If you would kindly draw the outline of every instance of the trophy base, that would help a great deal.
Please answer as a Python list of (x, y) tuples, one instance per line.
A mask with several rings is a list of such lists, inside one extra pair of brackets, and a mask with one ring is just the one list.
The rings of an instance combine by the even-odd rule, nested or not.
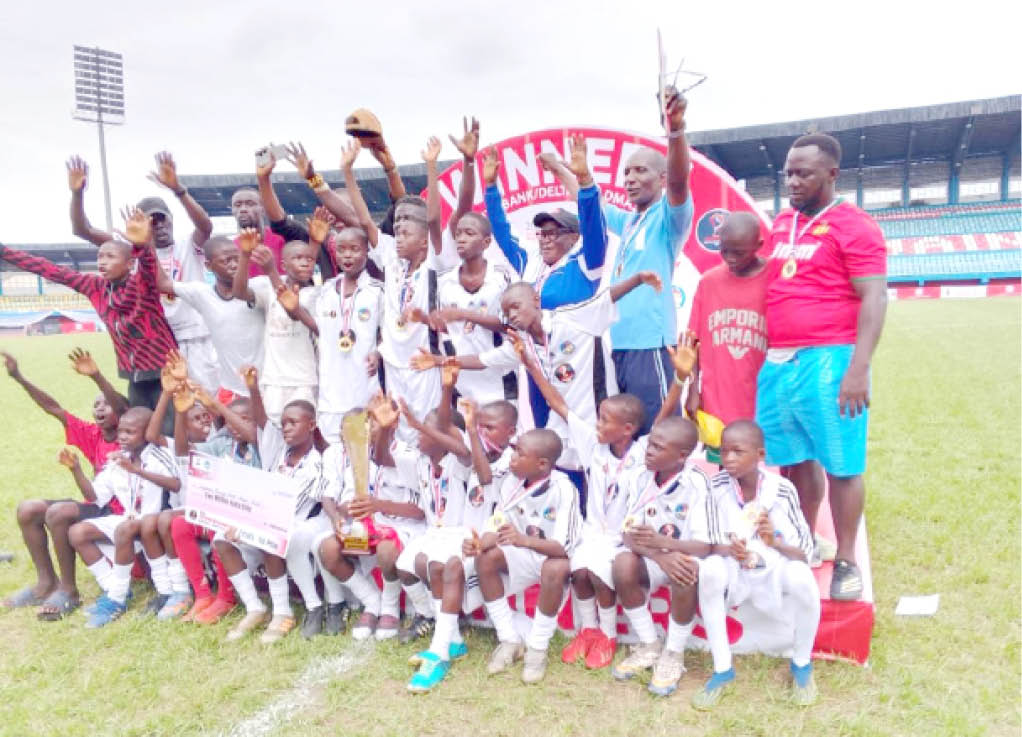
[(369, 536), (350, 536), (345, 536), (341, 539), (342, 547), (342, 553), (346, 555), (369, 555), (375, 552), (371, 548)]

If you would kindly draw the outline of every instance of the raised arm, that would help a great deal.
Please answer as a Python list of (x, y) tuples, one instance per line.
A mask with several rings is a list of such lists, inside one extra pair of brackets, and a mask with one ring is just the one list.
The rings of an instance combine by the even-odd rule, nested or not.
[(608, 244), (607, 225), (601, 201), (600, 189), (595, 185), (588, 163), (585, 138), (580, 134), (575, 134), (570, 138), (571, 158), (567, 165), (577, 179), (576, 196), (582, 245), (581, 252), (585, 266), (591, 279), (599, 277), (604, 266)]
[(388, 190), (391, 201), (395, 201), (407, 194), (404, 184), (399, 175), (396, 164), (383, 137), (377, 136), (367, 140), (367, 146), (373, 156), (383, 169), (388, 183)]
[(551, 384), (540, 367), (534, 362), (524, 347), (524, 343), (519, 335), (513, 331), (508, 333), (508, 338), (512, 343), (516, 353), (543, 396), (549, 407), (567, 421), (570, 409), (562, 395)]
[(345, 181), (345, 186), (353, 207), (357, 224), (365, 230), (371, 247), (375, 248), (379, 240), (379, 231), (375, 222), (372, 218), (353, 171), (353, 165), (361, 149), (361, 144), (358, 138), (353, 138), (342, 151), (341, 167)]
[(261, 243), (261, 233), (253, 228), (243, 228), (240, 233), (237, 240), (239, 251), (239, 264), (234, 276), (232, 287), (233, 298), (245, 300), (250, 303), (254, 300), (254, 294), (248, 285), (249, 273), (249, 263), (252, 258), (252, 253)]
[(641, 271), (624, 280), (612, 285), (609, 289), (611, 299), (615, 302), (626, 294), (642, 284), (650, 285), (655, 291), (660, 292), (663, 287), (663, 285), (659, 275), (652, 271)]
[(250, 365), (242, 367), (240, 373), (250, 393), (250, 407), (254, 424), (257, 429), (265, 427), (268, 421), (268, 419), (262, 399), (258, 381), (258, 369)]
[(667, 191), (668, 202), (672, 207), (684, 204), (690, 196), (689, 178), (691, 165), (690, 152), (685, 133), (685, 122), (684, 117), (688, 103), (674, 88), (668, 88), (665, 109), (665, 117), (668, 122)]
[(87, 504), (96, 502), (96, 494), (93, 486), (91, 482), (85, 474), (83, 470), (77, 453), (71, 447), (66, 447), (61, 449), (58, 455), (58, 461), (70, 470), (73, 478)]
[(76, 347), (68, 356), (75, 371), (79, 374), (91, 378), (100, 390), (107, 402), (115, 413), (119, 415), (123, 414), (129, 407), (128, 400), (114, 388), (100, 371), (95, 361), (89, 352)]
[(192, 240), (195, 247), (201, 247), (212, 234), (213, 226), (211, 220), (204, 209), (179, 182), (173, 157), (169, 152), (164, 151), (155, 154), (156, 170), (149, 173), (148, 178), (152, 181), (172, 191), (184, 208), (195, 229), (192, 236)]
[[(679, 406), (682, 391), (686, 382), (692, 375), (698, 359), (698, 341), (696, 335), (693, 331), (687, 331), (679, 335), (677, 348), (667, 346), (666, 348), (671, 357), (675, 372), (674, 378), (659, 411), (652, 424), (656, 423), (673, 414)], [(690, 386), (690, 392), (695, 390), (695, 386)]]
[(84, 191), (87, 185), (88, 177), (88, 167), (84, 160), (77, 156), (72, 156), (66, 163), (68, 174), (69, 187), (71, 191), (70, 216), (73, 234), (98, 246), (112, 239), (112, 234), (92, 226), (87, 217), (84, 210)]
[(43, 411), (57, 419), (66, 426), (66, 412), (62, 406), (48, 394), (37, 387), (26, 379), (21, 373), (16, 359), (6, 352), (0, 351), (0, 356), (3, 357), (6, 369), (10, 377), (23, 387), (28, 395)]
[(528, 260), (528, 252), (519, 245), (518, 239), (512, 234), (510, 224), (506, 216), (497, 182), (500, 165), (496, 149), (492, 147), (484, 153), (483, 166), (483, 178), (486, 185), (484, 200), (487, 216), (490, 222), (494, 239), (509, 262), (519, 275), (523, 274)]
[(271, 223), (286, 220), (287, 214), (283, 208), (272, 186), (271, 176), (277, 160), (273, 152), (272, 145), (256, 150), (256, 168), (257, 184), (261, 202), (267, 218)]
[(452, 135), (448, 135), (451, 141), (462, 155), (463, 159), (463, 170), (456, 207), (449, 220), (448, 225), (449, 232), (454, 235), (457, 224), (462, 216), (471, 210), (475, 193), (475, 159), (478, 149), (480, 126), (476, 118), (472, 117), (470, 123), (468, 118), (463, 118), (463, 135), (461, 139), (457, 139)]
[(396, 463), (391, 452), (391, 445), (399, 420), (400, 410), (392, 399), (381, 393), (377, 393), (370, 399), (367, 409), (373, 421), (373, 426), (370, 443), (371, 447), (372, 459), (377, 465), (385, 467), (395, 467)]
[(318, 325), (315, 320), (305, 307), (301, 305), (299, 298), (298, 285), (294, 284), (288, 286), (279, 282), (275, 287), (277, 300), (291, 319), (304, 325), (314, 334), (319, 335)]
[(195, 399), (204, 407), (213, 414), (223, 418), (227, 426), (235, 432), (239, 439), (250, 445), (256, 445), (257, 439), (252, 423), (245, 420), (228, 406), (224, 405), (200, 386), (195, 388)]
[(565, 189), (568, 198), (573, 199), (577, 197), (580, 187), (584, 186), (572, 168), (561, 161), (552, 153), (541, 153), (537, 157), (542, 167), (555, 176)]
[(481, 484), (486, 485), (492, 482), (492, 470), (481, 441), (476, 418), (477, 408), (476, 404), (470, 400), (460, 400), (459, 408), (465, 420), (466, 430), (470, 445), (472, 465)]
[[(162, 447), (166, 447), (166, 442), (162, 432), (162, 426), (167, 410), (172, 398), (170, 393), (164, 388), (161, 392), (146, 429), (145, 436), (146, 441), (152, 444)], [(175, 443), (178, 421), (185, 413), (175, 413)], [(178, 455), (186, 455), (187, 451), (184, 453), (178, 453)]]
[(92, 274), (83, 274), (40, 257), (33, 256), (25, 252), (0, 245), (0, 259), (6, 261), (21, 270), (33, 273), (49, 281), (64, 285), (88, 297), (102, 289), (107, 282), (102, 277)]
[(439, 198), (437, 161), (442, 145), (438, 137), (432, 136), (427, 141), (426, 148), (422, 150), (421, 156), (426, 165), (427, 171), (427, 225), (435, 253), (439, 255), (442, 251), (442, 230), (440, 196)]
[(347, 224), (354, 224), (358, 221), (356, 212), (344, 199), (337, 195), (315, 170), (311, 159), (307, 154), (301, 142), (297, 143), (291, 143), (288, 147), (288, 159), (296, 168), (299, 174), (308, 184), (322, 204), (337, 218)]

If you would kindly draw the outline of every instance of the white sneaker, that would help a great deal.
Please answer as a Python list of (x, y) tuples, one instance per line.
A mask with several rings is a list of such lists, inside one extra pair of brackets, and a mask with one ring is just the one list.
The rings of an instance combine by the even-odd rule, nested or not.
[(523, 643), (519, 642), (500, 642), (491, 655), (487, 668), (488, 674), (493, 675), (508, 669), (514, 662), (522, 658), (525, 653), (525, 647)]
[(522, 675), (523, 682), (529, 684), (537, 683), (543, 679), (547, 665), (547, 649), (541, 650), (531, 648), (526, 648), (524, 656), (524, 661)]
[(642, 643), (632, 646), (630, 654), (612, 669), (612, 674), (616, 680), (627, 680), (632, 678), (637, 674), (654, 666), (660, 657), (662, 645), (658, 639), (651, 643)]
[(659, 696), (668, 696), (676, 690), (678, 683), (686, 671), (684, 664), (684, 656), (682, 652), (675, 652), (664, 648), (654, 667), (652, 677), (647, 689), (652, 693)]

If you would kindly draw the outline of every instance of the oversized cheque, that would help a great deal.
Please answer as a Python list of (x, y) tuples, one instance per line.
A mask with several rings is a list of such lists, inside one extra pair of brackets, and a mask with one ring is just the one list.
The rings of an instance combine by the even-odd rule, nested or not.
[(292, 528), (299, 488), (292, 478), (235, 463), (227, 459), (194, 452), (190, 456), (185, 497), (185, 515), (189, 522), (218, 531), (235, 528), (241, 542), (281, 557), (285, 555)]

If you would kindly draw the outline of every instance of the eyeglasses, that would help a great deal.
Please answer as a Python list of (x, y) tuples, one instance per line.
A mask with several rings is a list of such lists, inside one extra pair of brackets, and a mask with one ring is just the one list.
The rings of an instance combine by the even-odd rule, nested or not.
[(564, 228), (556, 228), (554, 229), (537, 229), (535, 232), (535, 236), (538, 241), (543, 242), (542, 241), (555, 239), (561, 235), (574, 232)]

